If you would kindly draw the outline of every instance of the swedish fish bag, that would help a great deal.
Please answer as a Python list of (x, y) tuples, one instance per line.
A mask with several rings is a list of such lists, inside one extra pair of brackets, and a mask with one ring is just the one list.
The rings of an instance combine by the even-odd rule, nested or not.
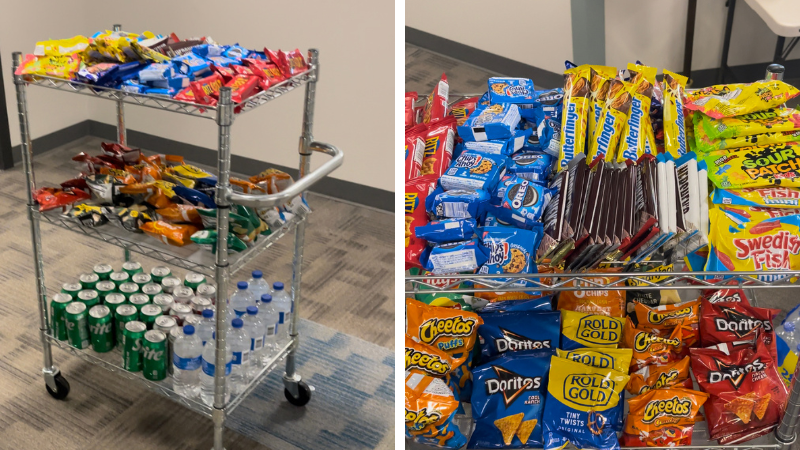
[(563, 310), (562, 315), (562, 325), (561, 348), (565, 350), (573, 350), (585, 348), (617, 348), (622, 335), (624, 322), (622, 318), (599, 315), (595, 315)]
[(782, 104), (798, 95), (800, 91), (780, 80), (768, 80), (745, 84), (733, 84), (712, 86), (693, 93), (692, 98), (687, 101), (686, 108), (693, 110), (700, 111), (713, 118), (731, 117), (771, 108)]
[(580, 449), (587, 448), (606, 450), (619, 450), (619, 443), (612, 424), (617, 423), (622, 410), (619, 406), (622, 392), (630, 377), (611, 369), (602, 369), (588, 366), (559, 357), (552, 357), (549, 375), (548, 392), (543, 418), (544, 426), (544, 450), (559, 449), (569, 443)]
[(587, 134), (587, 120), (589, 112), (589, 88), (590, 66), (583, 65), (566, 70), (564, 75), (565, 81), (562, 121), (561, 127), (560, 152), (558, 163), (558, 171), (563, 170), (569, 162), (579, 153), (584, 153)]

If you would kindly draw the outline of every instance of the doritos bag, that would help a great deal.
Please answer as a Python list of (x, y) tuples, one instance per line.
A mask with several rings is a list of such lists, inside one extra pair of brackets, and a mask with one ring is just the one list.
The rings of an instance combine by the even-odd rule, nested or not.
[(469, 441), (468, 448), (488, 449), (493, 448), (533, 448), (542, 446), (542, 416), (544, 405), (547, 373), (550, 367), (550, 357), (552, 353), (547, 351), (507, 354), (473, 370), (472, 414), (475, 421), (475, 429)]
[(522, 312), (507, 312), (482, 315), (483, 323), (477, 330), (480, 338), (481, 362), (487, 362), (507, 352), (515, 352), (529, 350), (548, 350), (553, 354), (558, 346), (558, 342), (560, 335), (560, 312), (551, 312), (526, 311)]
[(466, 439), (457, 427), (452, 422), (453, 417), (459, 405), (453, 394), (441, 379), (417, 374), (406, 377), (405, 400), (405, 415), (406, 437), (418, 443), (435, 447), (453, 449), (458, 449), (464, 446)]
[[(618, 421), (618, 417), (622, 412), (620, 405), (620, 395), (629, 379), (627, 375), (613, 370), (596, 368), (558, 357), (552, 357), (549, 375), (548, 392), (543, 418), (544, 424), (544, 450), (560, 449), (569, 443), (580, 449), (587, 448), (606, 450), (619, 450), (619, 443), (612, 425)], [(604, 317), (611, 320), (619, 319)]]
[(691, 445), (693, 427), (700, 408), (708, 398), (708, 394), (688, 389), (675, 388), (656, 389), (628, 400), (629, 408), (624, 431), (621, 441), (621, 445), (633, 447), (666, 447)]
[(665, 365), (655, 366), (646, 366), (639, 370), (630, 374), (631, 378), (626, 388), (629, 393), (634, 396), (643, 394), (651, 390), (672, 387), (681, 387), (690, 388), (693, 386), (689, 371), (690, 357), (688, 356), (680, 360)]
[(756, 336), (763, 341), (773, 360), (777, 360), (777, 352), (775, 340), (775, 334), (772, 319), (781, 312), (777, 309), (761, 308), (745, 305), (741, 303), (719, 303), (713, 304), (706, 300), (701, 300), (701, 320), (700, 324), (701, 336), (701, 345), (705, 347), (725, 342), (739, 341), (751, 339)]
[(445, 352), (453, 358), (452, 367), (456, 367), (466, 362), (475, 343), (478, 328), (484, 321), (475, 313), (455, 309), (429, 306), (413, 299), (406, 299), (406, 334), (425, 344)]
[(713, 304), (722, 302), (731, 303), (740, 303), (746, 306), (751, 306), (743, 290), (739, 289), (719, 289), (717, 290), (704, 290), (702, 294), (702, 298)]
[(444, 352), (431, 346), (414, 341), (410, 336), (405, 335), (405, 370), (406, 374), (412, 374), (417, 373), (434, 377), (442, 378), (452, 370), (452, 360), (450, 356)]
[(754, 347), (747, 345), (735, 349), (732, 343), (719, 344), (711, 348), (692, 349), (692, 370), (701, 388), (711, 396), (705, 407), (705, 413), (712, 439), (717, 439), (721, 445), (739, 443), (767, 433), (776, 427), (780, 420), (787, 397), (787, 388), (778, 374), (774, 360), (764, 343), (759, 339)]
[[(605, 315), (615, 317), (625, 317), (625, 292), (620, 290), (576, 290), (574, 291), (562, 291), (558, 297), (558, 304), (557, 309), (575, 311), (588, 314), (592, 314)], [(608, 285), (619, 280), (619, 277), (611, 276), (606, 277), (583, 278), (589, 282), (595, 282), (602, 285)], [(583, 287), (588, 287), (581, 281), (572, 280), (566, 286), (575, 287), (579, 284)], [(611, 269), (598, 269), (594, 272), (616, 272), (619, 270)]]
[(600, 315), (592, 315), (571, 311), (561, 310), (563, 327), (561, 339), (561, 348), (565, 350), (572, 350), (584, 348), (617, 348), (622, 335), (624, 321), (619, 318)]
[(676, 327), (669, 335), (663, 334), (658, 330), (653, 330), (649, 331), (641, 329), (635, 328), (632, 322), (628, 319), (623, 327), (622, 338), (620, 346), (624, 348), (629, 348), (633, 349), (633, 358), (631, 364), (631, 371), (637, 371), (648, 365), (659, 364), (665, 364), (677, 360), (681, 352), (683, 343), (681, 327)]

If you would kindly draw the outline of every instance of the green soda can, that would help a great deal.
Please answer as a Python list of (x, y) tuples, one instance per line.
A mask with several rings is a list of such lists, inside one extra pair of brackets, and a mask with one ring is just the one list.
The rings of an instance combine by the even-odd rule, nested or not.
[(130, 275), (125, 272), (112, 272), (109, 277), (110, 282), (111, 281), (113, 282), (118, 290), (122, 284), (130, 281)]
[(98, 282), (95, 289), (98, 293), (101, 302), (105, 302), (106, 295), (113, 293), (116, 289), (116, 285), (111, 281), (106, 280)]
[(142, 343), (142, 347), (143, 361), (142, 365), (143, 375), (147, 380), (157, 381), (165, 379), (167, 372), (167, 361), (168, 357), (167, 350), (167, 338), (164, 332), (157, 330), (150, 330), (145, 333)]
[(73, 302), (67, 305), (65, 312), (65, 320), (67, 328), (69, 346), (70, 345), (78, 349), (85, 349), (89, 347), (89, 335), (87, 323), (87, 308), (85, 304), (80, 302)]
[(152, 283), (152, 278), (149, 274), (141, 272), (143, 273), (137, 273), (131, 276), (131, 281), (137, 284), (141, 290), (144, 285)]
[(162, 316), (162, 311), (160, 306), (152, 304), (145, 304), (141, 309), (139, 313), (140, 321), (144, 323), (148, 329), (152, 329), (157, 317)]
[(132, 277), (135, 274), (143, 272), (143, 269), (140, 263), (133, 261), (129, 261), (122, 264), (122, 270)]
[(78, 292), (78, 300), (86, 305), (88, 309), (96, 305), (100, 304), (100, 299), (97, 291), (88, 289), (85, 289)]
[(115, 344), (115, 336), (113, 330), (113, 321), (109, 307), (105, 305), (96, 305), (89, 310), (88, 319), (87, 318), (92, 348), (95, 352), (100, 353), (108, 352), (114, 348)]
[(162, 279), (161, 284), (165, 293), (172, 294), (174, 289), (179, 286), (181, 286), (181, 280), (177, 277), (171, 276), (167, 276)]
[(53, 296), (51, 303), (51, 327), (53, 336), (60, 341), (65, 341), (68, 339), (67, 334), (67, 328), (65, 319), (66, 309), (67, 305), (73, 301), (71, 294), (58, 293)]
[(96, 285), (99, 280), (99, 276), (94, 273), (86, 273), (80, 275), (79, 278), (80, 283), (83, 289), (95, 289)]
[(131, 305), (135, 306), (138, 312), (141, 312), (142, 307), (150, 303), (149, 297), (144, 294), (139, 293), (131, 295), (128, 300)]
[(113, 271), (113, 269), (111, 265), (103, 263), (94, 266), (93, 271), (99, 278), (99, 280), (109, 280), (110, 276)]
[(139, 292), (139, 286), (132, 282), (127, 282), (121, 284), (118, 289), (120, 293), (122, 293), (128, 300), (135, 293)]
[(184, 285), (192, 289), (192, 290), (196, 290), (199, 285), (206, 283), (206, 279), (204, 275), (198, 273), (194, 273), (190, 272), (190, 273), (186, 274), (184, 281)]
[(64, 283), (62, 286), (61, 292), (71, 295), (75, 300), (79, 291), (83, 290), (82, 284), (78, 283)]
[(127, 300), (123, 294), (114, 292), (106, 295), (104, 303), (112, 310), (110, 311), (116, 311), (116, 309), (119, 305), (126, 304)]
[(174, 303), (173, 297), (169, 294), (162, 293), (157, 295), (153, 299), (153, 304), (160, 306), (164, 314), (168, 313)]
[(138, 320), (138, 312), (135, 306), (128, 304), (124, 304), (116, 307), (115, 317), (116, 342), (121, 344), (123, 337), (122, 333), (126, 324), (130, 322)]
[(123, 342), (122, 346), (123, 368), (128, 371), (133, 372), (137, 372), (142, 370), (142, 343), (146, 330), (145, 324), (139, 321), (133, 321), (125, 324), (125, 328), (123, 331)]
[(141, 287), (142, 293), (146, 294), (152, 301), (155, 296), (160, 294), (164, 291), (160, 284), (152, 283), (148, 283)]
[(163, 280), (165, 278), (171, 275), (171, 271), (169, 267), (163, 266), (157, 266), (152, 268), (150, 272), (153, 282), (160, 284)]

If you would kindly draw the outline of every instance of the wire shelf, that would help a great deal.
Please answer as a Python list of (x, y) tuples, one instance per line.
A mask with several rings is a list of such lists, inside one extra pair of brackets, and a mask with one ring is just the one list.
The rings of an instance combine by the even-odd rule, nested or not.
[[(213, 408), (205, 404), (198, 398), (190, 399), (177, 394), (172, 388), (172, 380), (170, 376), (160, 381), (154, 381), (146, 379), (141, 372), (129, 372), (122, 367), (122, 356), (121, 351), (118, 347), (107, 353), (97, 353), (90, 349), (79, 350), (71, 346), (65, 341), (60, 341), (52, 335), (45, 335), (48, 341), (62, 350), (87, 362), (118, 374), (124, 378), (139, 382), (150, 391), (170, 399), (182, 405), (191, 410), (210, 418), (212, 414)], [(269, 374), (285, 357), (294, 342), (290, 340), (251, 380), (242, 393), (231, 397), (225, 408), (225, 414), (231, 414), (241, 403)]]
[[(64, 217), (57, 209), (40, 213), (36, 207), (31, 207), (32, 214), (37, 215), (44, 222), (98, 240), (127, 249), (131, 251), (163, 262), (169, 265), (204, 274), (213, 278), (215, 274), (215, 259), (213, 253), (195, 244), (191, 244), (183, 247), (169, 246), (143, 233), (133, 233), (108, 223), (96, 228), (87, 227), (74, 220)], [(307, 219), (307, 213), (296, 215), (279, 228), (275, 230), (268, 236), (260, 236), (254, 246), (238, 253), (229, 254), (229, 267), (231, 276), (277, 241), (296, 228), (298, 224)]]
[[(22, 77), (29, 86), (38, 86), (68, 92), (132, 104), (214, 120), (217, 115), (217, 107), (176, 100), (172, 98), (128, 92), (127, 91), (53, 77), (36, 75), (37, 76), (27, 75)], [(308, 70), (273, 86), (239, 103), (234, 103), (234, 111), (239, 115), (254, 109), (314, 80), (316, 76), (316, 66), (311, 66)]]

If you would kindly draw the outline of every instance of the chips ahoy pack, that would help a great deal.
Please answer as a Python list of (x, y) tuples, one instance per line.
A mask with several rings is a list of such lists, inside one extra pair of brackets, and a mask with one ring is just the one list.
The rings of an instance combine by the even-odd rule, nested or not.
[(459, 189), (469, 190), (482, 189), (490, 192), (494, 190), (501, 176), (505, 173), (506, 165), (506, 157), (502, 155), (495, 155), (465, 150), (450, 166), (440, 178), (440, 185), (444, 190)]
[(533, 80), (522, 78), (493, 77), (488, 80), (488, 89), (490, 101), (493, 104), (501, 103), (524, 104), (535, 104), (537, 100), (535, 93)]
[(516, 105), (509, 103), (497, 103), (489, 106), (483, 109), (476, 109), (464, 123), (464, 124), (458, 127), (458, 135), (466, 141), (502, 140), (511, 138), (521, 119), (519, 109)]

